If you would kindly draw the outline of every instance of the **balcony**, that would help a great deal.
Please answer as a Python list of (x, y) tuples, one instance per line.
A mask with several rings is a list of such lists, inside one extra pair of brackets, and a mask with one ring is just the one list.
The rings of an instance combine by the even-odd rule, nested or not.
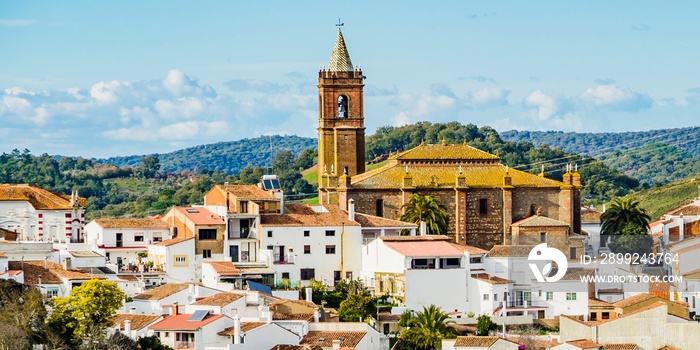
[(273, 254), (273, 264), (294, 264), (295, 262), (295, 255), (293, 254), (283, 254), (281, 255), (277, 253)]
[(195, 344), (194, 342), (182, 341), (176, 341), (174, 345), (174, 349), (193, 349), (195, 348)]

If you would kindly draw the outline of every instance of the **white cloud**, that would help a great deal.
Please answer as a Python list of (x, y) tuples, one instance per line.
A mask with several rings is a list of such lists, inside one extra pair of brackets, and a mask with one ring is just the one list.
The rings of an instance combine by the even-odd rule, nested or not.
[(508, 105), (508, 96), (510, 93), (510, 91), (500, 88), (490, 88), (486, 89), (482, 89), (470, 94), (470, 103), (475, 106), (485, 106)]
[(36, 21), (34, 20), (22, 19), (0, 19), (0, 26), (9, 27), (13, 27), (28, 26), (36, 23)]
[(646, 94), (639, 93), (631, 90), (625, 87), (619, 87), (612, 84), (606, 85), (599, 85), (593, 88), (589, 88), (580, 95), (580, 99), (585, 103), (588, 103), (598, 107), (608, 108), (612, 110), (635, 112), (644, 109), (650, 108), (652, 104), (652, 99)]
[(552, 97), (547, 95), (541, 90), (536, 90), (529, 94), (524, 100), (524, 106), (537, 109), (535, 115), (539, 121), (544, 121), (548, 120), (557, 113), (557, 104), (556, 100)]

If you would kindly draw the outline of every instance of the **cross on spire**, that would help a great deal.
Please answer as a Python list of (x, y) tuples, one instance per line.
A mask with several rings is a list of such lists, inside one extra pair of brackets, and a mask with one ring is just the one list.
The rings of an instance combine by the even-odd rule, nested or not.
[(343, 21), (342, 23), (339, 17), (338, 22), (339, 23), (335, 24), (335, 26), (340, 27), (344, 26), (344, 25)]

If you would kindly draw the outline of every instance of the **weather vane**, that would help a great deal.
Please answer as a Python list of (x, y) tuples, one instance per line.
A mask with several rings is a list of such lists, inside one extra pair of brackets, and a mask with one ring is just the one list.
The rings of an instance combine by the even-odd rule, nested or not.
[(342, 23), (339, 17), (338, 22), (339, 23), (334, 26), (340, 27), (344, 26), (344, 25), (343, 21)]

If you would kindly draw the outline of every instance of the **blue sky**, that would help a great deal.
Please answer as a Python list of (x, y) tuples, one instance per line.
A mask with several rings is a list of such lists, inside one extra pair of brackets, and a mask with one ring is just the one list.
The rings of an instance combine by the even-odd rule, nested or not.
[(327, 65), (336, 35), (338, 17), (344, 23), (343, 32), (353, 63), (362, 67), (366, 80), (365, 116), (368, 135), (383, 125), (401, 125), (420, 121), (473, 123), (505, 130), (555, 130), (589, 132), (644, 130), (698, 125), (697, 116), (700, 111), (700, 71), (697, 67), (700, 4), (693, 2), (597, 1), (524, 1), (518, 2), (464, 1), (336, 2), (280, 1), (7, 1), (0, 2), (0, 136), (3, 140), (0, 151), (27, 148), (36, 154), (43, 153), (95, 157), (166, 152), (188, 146), (272, 134), (315, 136), (317, 120), (317, 71), (321, 65)]

